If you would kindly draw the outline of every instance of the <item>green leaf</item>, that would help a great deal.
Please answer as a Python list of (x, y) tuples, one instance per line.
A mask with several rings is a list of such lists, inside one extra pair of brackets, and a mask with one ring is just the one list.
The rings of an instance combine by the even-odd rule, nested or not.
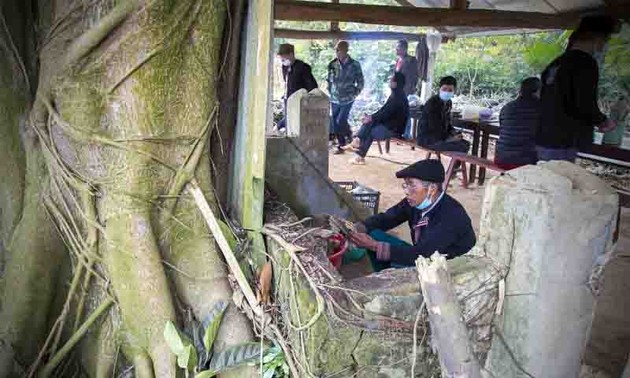
[(276, 357), (276, 355), (271, 353), (267, 353), (263, 358), (263, 363), (265, 364), (269, 363), (275, 359)]
[(218, 373), (210, 370), (206, 370), (204, 371), (200, 372), (194, 376), (196, 377), (194, 378), (211, 378), (215, 376)]
[(185, 339), (183, 339), (180, 333), (177, 329), (175, 325), (170, 321), (168, 321), (165, 326), (163, 333), (166, 342), (173, 353), (178, 356), (183, 352), (186, 346)]
[(179, 354), (177, 360), (178, 366), (188, 371), (192, 371), (196, 368), (198, 360), (197, 352), (192, 344), (186, 346), (181, 354)]
[(220, 372), (228, 369), (233, 368), (259, 358), (261, 353), (264, 352), (259, 343), (245, 343), (227, 349), (214, 355), (210, 363), (209, 369), (213, 371)]
[(287, 364), (283, 362), (282, 367), (282, 369), (286, 377), (287, 376), (288, 378), (289, 374), (289, 368)]
[(207, 351), (211, 351), (212, 346), (219, 330), (223, 315), (227, 307), (227, 303), (223, 301), (219, 301), (215, 306), (208, 317), (205, 323), (207, 323), (204, 335), (203, 340), (204, 345)]
[(275, 371), (274, 369), (269, 369), (265, 371), (263, 375), (263, 378), (273, 378)]

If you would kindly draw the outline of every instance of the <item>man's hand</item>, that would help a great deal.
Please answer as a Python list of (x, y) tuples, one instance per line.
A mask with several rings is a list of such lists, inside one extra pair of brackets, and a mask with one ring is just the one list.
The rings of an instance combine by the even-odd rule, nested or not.
[(375, 251), (377, 248), (377, 242), (371, 237), (367, 234), (363, 233), (354, 232), (349, 235), (351, 241), (355, 244), (360, 247), (366, 248)]
[(598, 125), (598, 130), (603, 133), (610, 131), (616, 128), (616, 122), (613, 120), (609, 118), (603, 122)]

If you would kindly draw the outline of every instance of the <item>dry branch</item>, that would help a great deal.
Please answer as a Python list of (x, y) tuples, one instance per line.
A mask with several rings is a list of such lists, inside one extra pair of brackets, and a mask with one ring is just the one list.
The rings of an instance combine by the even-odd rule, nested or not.
[(423, 296), (429, 316), (433, 349), (437, 350), (443, 377), (456, 377), (477, 378), (481, 377), (479, 365), (473, 353), (473, 349), (467, 333), (467, 329), (463, 321), (459, 305), (452, 286), (447, 268), (445, 257), (436, 252), (430, 259), (419, 257), (416, 263)]

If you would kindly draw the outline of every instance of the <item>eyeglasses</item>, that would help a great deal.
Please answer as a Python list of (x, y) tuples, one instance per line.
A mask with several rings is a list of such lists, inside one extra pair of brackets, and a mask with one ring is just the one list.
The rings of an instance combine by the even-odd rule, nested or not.
[(404, 191), (405, 190), (409, 189), (410, 190), (415, 190), (421, 187), (425, 187), (421, 184), (415, 183), (406, 183), (406, 182), (401, 185)]

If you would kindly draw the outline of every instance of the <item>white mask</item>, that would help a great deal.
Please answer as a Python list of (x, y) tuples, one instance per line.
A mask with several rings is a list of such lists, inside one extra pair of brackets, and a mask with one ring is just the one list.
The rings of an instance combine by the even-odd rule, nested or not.
[(283, 59), (282, 58), (281, 63), (283, 66), (287, 67), (291, 65), (291, 61), (288, 59)]

